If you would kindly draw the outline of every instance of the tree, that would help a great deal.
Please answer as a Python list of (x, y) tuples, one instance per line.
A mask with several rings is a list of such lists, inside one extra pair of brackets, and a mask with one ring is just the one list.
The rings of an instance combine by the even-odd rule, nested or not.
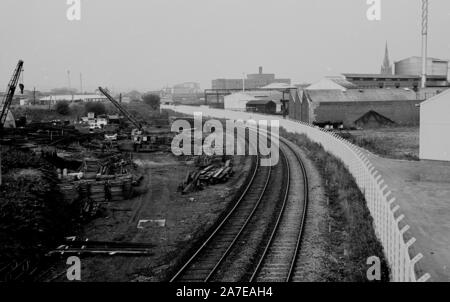
[(152, 94), (147, 94), (142, 97), (144, 103), (148, 105), (154, 110), (159, 110), (160, 106), (160, 98), (158, 95)]
[(56, 88), (51, 90), (51, 94), (60, 95), (68, 95), (75, 94), (77, 93), (77, 89), (73, 88), (61, 87), (63, 88)]
[(60, 114), (65, 116), (70, 114), (70, 110), (71, 111), (69, 106), (69, 102), (65, 101), (60, 101), (56, 103), (55, 108), (56, 112)]
[(96, 114), (94, 115), (99, 115), (106, 114), (106, 108), (104, 104), (100, 102), (88, 102), (86, 103), (85, 104), (85, 112), (86, 114), (90, 112), (92, 112)]

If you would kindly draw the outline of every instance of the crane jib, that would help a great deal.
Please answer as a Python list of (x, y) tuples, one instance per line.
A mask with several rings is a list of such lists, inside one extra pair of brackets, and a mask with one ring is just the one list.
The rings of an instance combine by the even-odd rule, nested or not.
[[(3, 126), (6, 121), (7, 116), (9, 111), (9, 108), (12, 102), (17, 85), (23, 68), (23, 63), (25, 63), (21, 60), (20, 60), (17, 65), (17, 66), (9, 83), (7, 93), (4, 97), (0, 106), (1, 106), (0, 119), (0, 127), (4, 127)], [(21, 88), (22, 92), (23, 90), (22, 85)]]

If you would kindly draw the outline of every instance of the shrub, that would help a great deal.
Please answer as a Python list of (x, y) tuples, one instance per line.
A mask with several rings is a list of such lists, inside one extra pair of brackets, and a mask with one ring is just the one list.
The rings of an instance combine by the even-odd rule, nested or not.
[(89, 102), (85, 104), (85, 114), (92, 112), (98, 115), (106, 114), (106, 108), (104, 104), (100, 102)]
[(61, 101), (56, 103), (55, 108), (56, 112), (60, 114), (65, 116), (70, 114), (70, 110), (71, 111), (69, 106), (69, 102), (65, 101)]

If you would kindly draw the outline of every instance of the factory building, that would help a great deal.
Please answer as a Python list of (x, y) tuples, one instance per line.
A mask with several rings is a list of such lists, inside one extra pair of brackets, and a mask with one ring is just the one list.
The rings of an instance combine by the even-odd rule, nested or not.
[(282, 104), (281, 101), (283, 97), (283, 93), (279, 91), (271, 90), (266, 91), (251, 91), (239, 92), (224, 96), (224, 109), (236, 111), (247, 111), (247, 103), (257, 101), (272, 101), (275, 105), (275, 112), (281, 112), (281, 108)]
[(345, 78), (341, 77), (327, 77), (319, 81), (304, 88), (304, 89), (309, 90), (334, 90), (345, 91), (348, 89), (354, 89), (358, 88), (358, 86), (346, 80)]
[(427, 160), (450, 161), (450, 121), (449, 117), (450, 109), (450, 90), (447, 90), (437, 95), (420, 104), (420, 159)]
[(322, 126), (329, 124), (336, 125), (343, 125), (346, 127), (375, 127), (385, 125), (418, 125), (419, 121), (419, 112), (417, 105), (422, 101), (417, 99), (417, 95), (414, 91), (402, 89), (349, 89), (344, 91), (338, 90), (305, 90), (300, 93), (295, 94), (291, 94), (290, 101), (289, 115), (291, 118)]
[(265, 114), (275, 114), (277, 109), (277, 106), (275, 102), (270, 100), (255, 100), (247, 102), (246, 107), (246, 111), (251, 112), (253, 112)]
[[(408, 75), (421, 76), (422, 66), (422, 58), (417, 56), (412, 57), (408, 58), (398, 61), (394, 63), (395, 67), (395, 75)], [(437, 78), (441, 78), (446, 81), (448, 74), (448, 61), (435, 58), (427, 58), (427, 76), (431, 76)]]
[(215, 90), (221, 89), (222, 90), (234, 90), (253, 89), (260, 88), (267, 85), (274, 83), (280, 83), (291, 84), (291, 79), (280, 79), (276, 78), (275, 74), (269, 74), (263, 73), (263, 68), (259, 66), (259, 73), (253, 74), (248, 74), (245, 79), (218, 79), (212, 80), (212, 89)]

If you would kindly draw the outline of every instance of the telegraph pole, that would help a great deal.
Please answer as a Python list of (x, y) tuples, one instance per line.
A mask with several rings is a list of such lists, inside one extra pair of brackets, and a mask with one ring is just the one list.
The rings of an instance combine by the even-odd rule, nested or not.
[(83, 86), (82, 77), (82, 73), (80, 73), (80, 94), (83, 94)]
[(422, 89), (426, 88), (427, 74), (427, 45), (428, 23), (428, 0), (422, 0), (422, 68), (421, 83), (421, 87)]

